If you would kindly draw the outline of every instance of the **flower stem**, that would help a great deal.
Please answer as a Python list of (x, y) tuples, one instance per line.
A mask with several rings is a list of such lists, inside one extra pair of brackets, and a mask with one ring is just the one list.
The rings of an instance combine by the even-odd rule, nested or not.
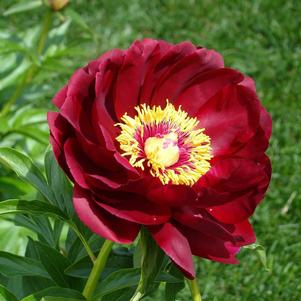
[(99, 279), (102, 272), (105, 266), (108, 257), (112, 248), (113, 244), (113, 242), (106, 240), (103, 244), (98, 256), (95, 262), (91, 272), (88, 278), (87, 282), (83, 291), (83, 295), (88, 301), (92, 300), (92, 297)]
[(130, 301), (140, 301), (144, 295), (145, 294), (140, 293), (142, 292), (137, 291), (136, 292), (132, 298), (131, 297)]
[(187, 282), (189, 286), (191, 292), (192, 300), (195, 301), (202, 301), (201, 295), (199, 289), (197, 282), (197, 279), (196, 278), (193, 280), (186, 279)]

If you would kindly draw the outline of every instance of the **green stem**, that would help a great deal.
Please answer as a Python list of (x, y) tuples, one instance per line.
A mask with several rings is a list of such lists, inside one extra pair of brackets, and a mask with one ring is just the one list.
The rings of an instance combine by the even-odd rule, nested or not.
[(99, 279), (102, 272), (105, 266), (108, 257), (112, 248), (113, 244), (113, 242), (106, 240), (103, 245), (95, 262), (91, 272), (88, 278), (87, 282), (83, 291), (83, 295), (88, 301), (92, 300), (92, 297)]
[(131, 301), (140, 301), (144, 295), (140, 292), (137, 290), (133, 297), (129, 300)]
[(37, 53), (40, 55), (43, 51), (45, 46), (49, 30), (51, 26), (52, 21), (53, 11), (49, 9), (47, 9), (47, 10), (44, 17), (43, 25), (38, 43), (37, 49)]
[(186, 279), (187, 282), (189, 286), (191, 292), (192, 300), (195, 301), (202, 301), (202, 300), (199, 288), (197, 283), (197, 279), (196, 278), (193, 280)]
[[(30, 82), (33, 76), (36, 71), (36, 67), (37, 66), (33, 65), (27, 71), (19, 85), (11, 97), (4, 106), (0, 114), (2, 116), (6, 115), (7, 114), (18, 99), (22, 93), (28, 82)], [(47, 9), (47, 10), (44, 17), (42, 29), (40, 35), (37, 46), (37, 53), (40, 57), (44, 49), (51, 24), (53, 12), (49, 9)]]

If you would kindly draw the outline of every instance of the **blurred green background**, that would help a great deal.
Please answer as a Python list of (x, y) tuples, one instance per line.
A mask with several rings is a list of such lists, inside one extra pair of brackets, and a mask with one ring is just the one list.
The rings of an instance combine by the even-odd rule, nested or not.
[[(258, 242), (266, 248), (268, 262), (263, 266), (256, 253), (248, 249), (243, 250), (239, 256), (241, 265), (230, 266), (197, 259), (198, 277), (204, 300), (219, 301), (272, 301), (279, 300), (296, 301), (301, 300), (301, 110), (301, 0), (208, 1), (185, 0), (128, 0), (124, 1), (110, 0), (106, 1), (90, 0), (71, 1), (63, 10), (52, 12), (40, 1), (16, 1), (2, 0), (0, 8), (0, 145), (14, 147), (30, 155), (39, 165), (48, 144), (48, 130), (45, 121), (45, 112), (52, 107), (51, 99), (55, 93), (68, 79), (74, 70), (111, 48), (127, 48), (133, 40), (148, 37), (163, 39), (174, 43), (187, 40), (207, 48), (214, 48), (224, 56), (226, 66), (236, 68), (255, 79), (259, 96), (273, 118), (273, 134), (269, 151), (273, 166), (273, 173), (271, 185), (264, 201), (252, 219), (258, 238)], [(28, 230), (15, 226), (9, 221), (0, 220), (0, 249), (23, 255)], [(0, 166), (0, 201), (32, 193), (30, 188), (5, 169)], [(178, 300), (190, 300), (188, 288), (178, 295)], [(157, 295), (147, 300), (161, 300)]]

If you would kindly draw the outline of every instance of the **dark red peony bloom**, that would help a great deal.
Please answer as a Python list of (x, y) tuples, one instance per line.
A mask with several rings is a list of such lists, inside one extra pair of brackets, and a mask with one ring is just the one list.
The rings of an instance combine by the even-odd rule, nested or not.
[(60, 165), (74, 183), (74, 207), (81, 220), (95, 233), (110, 240), (121, 243), (130, 243), (135, 239), (142, 225), (148, 228), (156, 242), (174, 262), (191, 279), (195, 274), (192, 259), (194, 255), (225, 263), (237, 263), (235, 256), (241, 247), (255, 242), (255, 235), (248, 220), (263, 197), (270, 181), (271, 169), (269, 158), (265, 154), (271, 133), (271, 118), (258, 99), (253, 81), (236, 70), (225, 68), (222, 57), (214, 51), (196, 47), (188, 41), (175, 45), (162, 41), (147, 39), (135, 42), (128, 50), (115, 49), (104, 54), (73, 74), (68, 84), (54, 97), (53, 102), (59, 111), (48, 114), (53, 150)]

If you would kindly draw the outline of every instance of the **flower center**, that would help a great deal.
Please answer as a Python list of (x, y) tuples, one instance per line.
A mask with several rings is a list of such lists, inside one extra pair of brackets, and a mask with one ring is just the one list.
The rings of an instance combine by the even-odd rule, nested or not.
[(117, 124), (121, 129), (121, 133), (116, 139), (120, 144), (120, 148), (123, 152), (122, 155), (128, 157), (130, 164), (143, 170), (148, 169), (151, 175), (159, 178), (162, 184), (188, 185), (191, 186), (204, 174), (210, 169), (211, 152), (210, 137), (204, 134), (205, 129), (197, 127), (199, 122), (196, 118), (192, 118), (184, 111), (180, 107), (176, 110), (174, 106), (167, 101), (166, 107), (163, 109), (159, 106), (148, 107), (145, 104), (135, 107), (137, 114), (134, 118), (128, 116), (126, 112), (121, 119), (122, 123)]
[(173, 132), (165, 135), (161, 138), (157, 137), (151, 137), (147, 138), (144, 145), (144, 149), (147, 159), (150, 161), (152, 165), (156, 164), (162, 168), (166, 168), (171, 166), (178, 162), (180, 156), (180, 152), (179, 148), (177, 144), (178, 140), (177, 134)]

